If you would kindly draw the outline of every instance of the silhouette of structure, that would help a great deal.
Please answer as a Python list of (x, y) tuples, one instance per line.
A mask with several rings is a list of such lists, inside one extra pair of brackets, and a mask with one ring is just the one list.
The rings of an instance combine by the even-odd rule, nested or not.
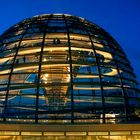
[[(133, 132), (133, 128), (138, 129), (137, 125), (128, 126), (129, 130), (126, 131), (127, 128), (117, 125), (121, 132), (111, 133), (110, 131), (117, 130), (114, 128), (106, 130), (105, 127), (110, 126), (114, 126), (114, 124), (129, 123), (134, 124), (140, 122), (139, 116), (140, 98), (140, 92), (137, 88), (138, 84), (132, 68), (125, 54), (120, 46), (108, 33), (98, 26), (82, 18), (64, 14), (45, 14), (26, 19), (8, 29), (0, 37), (0, 119), (2, 127), (0, 133), (3, 139), (11, 139), (15, 136), (15, 139), (30, 139), (28, 135), (44, 137), (55, 136), (70, 136), (76, 134), (76, 136), (83, 136), (89, 138), (98, 138), (98, 135), (105, 135), (101, 138), (109, 137), (116, 135), (130, 135), (136, 133), (140, 133), (139, 131)], [(89, 127), (94, 128), (98, 124), (103, 124), (101, 128), (93, 130), (98, 132), (92, 132)], [(13, 127), (11, 128), (4, 126), (9, 123)], [(81, 124), (86, 130), (79, 129)], [(44, 127), (44, 123), (50, 126), (48, 127)], [(69, 127), (76, 128), (71, 130)], [(30, 129), (26, 127), (29, 125)], [(44, 128), (42, 131), (40, 127)], [(69, 137), (68, 139), (73, 139)]]

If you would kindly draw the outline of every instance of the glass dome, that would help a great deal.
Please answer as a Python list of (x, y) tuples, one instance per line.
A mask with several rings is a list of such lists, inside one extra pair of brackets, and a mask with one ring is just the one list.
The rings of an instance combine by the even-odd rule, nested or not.
[(137, 87), (136, 77), (125, 54), (119, 45), (108, 33), (98, 26), (84, 19), (70, 15), (60, 14), (45, 14), (26, 19), (11, 27), (0, 36), (0, 122), (27, 123), (59, 123), (63, 124), (68, 123), (117, 123), (138, 122), (139, 120), (140, 93)]

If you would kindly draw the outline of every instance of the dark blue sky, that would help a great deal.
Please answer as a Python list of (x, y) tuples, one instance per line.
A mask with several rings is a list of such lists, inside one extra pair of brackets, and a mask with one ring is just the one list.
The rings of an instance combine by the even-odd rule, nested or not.
[(127, 55), (129, 60), (130, 60), (131, 64), (134, 69), (135, 73), (138, 77), (138, 81), (140, 82), (140, 27), (140, 0), (1, 0), (0, 3), (0, 34), (5, 30), (14, 24), (26, 18), (34, 16), (34, 15), (50, 13), (65, 13), (83, 17), (97, 24), (103, 28), (113, 36), (119, 43), (123, 48)]

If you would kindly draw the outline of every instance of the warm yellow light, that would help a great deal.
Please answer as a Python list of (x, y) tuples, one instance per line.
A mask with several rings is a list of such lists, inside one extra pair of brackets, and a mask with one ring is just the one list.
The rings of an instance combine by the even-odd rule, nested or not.
[(31, 136), (41, 136), (43, 134), (40, 132), (21, 132), (21, 135), (29, 136), (33, 135)]
[(104, 46), (101, 44), (97, 43), (93, 43), (93, 45), (99, 47), (99, 48), (103, 48)]
[(43, 135), (46, 136), (64, 136), (64, 132), (44, 132)]
[(88, 134), (85, 132), (66, 132), (66, 136), (86, 136)]
[(47, 76), (48, 78), (48, 74), (44, 74), (46, 78)]

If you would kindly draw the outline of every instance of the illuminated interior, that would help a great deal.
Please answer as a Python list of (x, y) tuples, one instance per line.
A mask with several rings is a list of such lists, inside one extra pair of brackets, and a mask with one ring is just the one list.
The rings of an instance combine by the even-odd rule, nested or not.
[(137, 88), (138, 83), (126, 55), (116, 41), (106, 32), (98, 26), (88, 21), (81, 18), (69, 15), (57, 14), (46, 15), (36, 16), (25, 20), (11, 27), (0, 36), (0, 116), (0, 121), (3, 122), (24, 123), (67, 124), (95, 124), (110, 123), (108, 124), (125, 123), (129, 122), (134, 123), (139, 122), (140, 91)]
[(76, 132), (78, 131), (62, 132), (57, 131), (53, 132), (49, 131), (50, 132), (44, 131), (46, 132), (42, 132), (36, 131), (38, 132), (22, 131), (21, 132), (15, 131), (0, 131), (0, 140), (28, 140), (32, 139), (37, 140), (53, 140), (51, 139), (64, 140), (66, 139), (71, 140), (85, 140), (83, 139), (90, 140), (139, 140), (140, 138), (140, 131), (134, 131), (126, 130), (120, 131), (116, 130), (118, 131), (90, 131), (88, 132), (84, 131)]

